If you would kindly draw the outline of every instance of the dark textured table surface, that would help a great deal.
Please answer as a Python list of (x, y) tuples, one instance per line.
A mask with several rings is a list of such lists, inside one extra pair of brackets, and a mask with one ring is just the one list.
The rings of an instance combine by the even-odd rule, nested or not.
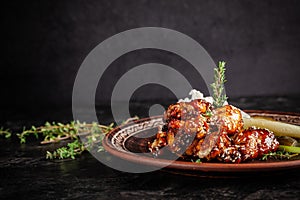
[[(257, 175), (250, 178), (237, 178), (233, 179), (219, 178), (212, 179), (171, 174), (164, 170), (140, 174), (134, 174), (117, 171), (102, 164), (87, 153), (74, 160), (45, 160), (45, 151), (53, 146), (43, 146), (34, 140), (25, 145), (20, 145), (17, 139), (15, 135), (10, 139), (0, 138), (0, 199), (7, 199), (119, 199), (160, 199), (164, 198), (177, 199), (300, 199), (300, 173), (296, 170), (282, 174), (275, 174), (265, 177)], [(33, 113), (25, 109), (17, 111), (7, 108), (2, 108), (1, 125), (16, 131), (25, 126), (43, 124), (46, 120), (65, 121), (72, 120), (72, 115), (69, 109), (39, 110)], [(293, 112), (300, 112), (300, 97), (253, 97), (251, 98), (240, 98), (232, 100), (231, 103), (244, 109), (254, 109)], [(132, 112), (144, 118), (149, 104), (136, 103), (131, 108)], [(101, 106), (97, 108), (99, 116), (107, 123), (113, 118), (108, 114), (109, 107)]]

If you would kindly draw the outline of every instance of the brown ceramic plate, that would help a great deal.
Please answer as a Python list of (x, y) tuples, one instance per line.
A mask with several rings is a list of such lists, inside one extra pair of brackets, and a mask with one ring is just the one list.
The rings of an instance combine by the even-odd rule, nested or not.
[[(161, 116), (157, 116), (157, 117), (142, 119), (126, 125), (116, 128), (106, 135), (105, 139), (103, 141), (104, 148), (111, 154), (121, 159), (146, 166), (160, 167), (166, 170), (182, 174), (199, 174), (224, 173), (255, 173), (259, 172), (263, 173), (271, 171), (281, 171), (295, 169), (300, 169), (300, 157), (290, 160), (257, 161), (237, 164), (223, 163), (195, 163), (187, 161), (183, 161), (177, 160), (173, 161), (169, 159), (151, 157), (147, 147), (148, 142), (153, 140), (157, 131), (157, 127), (163, 123)], [(250, 110), (252, 111), (245, 111), (252, 116), (259, 116), (271, 118), (275, 120), (297, 125), (300, 125), (300, 113), (288, 113), (268, 111), (260, 111)]]

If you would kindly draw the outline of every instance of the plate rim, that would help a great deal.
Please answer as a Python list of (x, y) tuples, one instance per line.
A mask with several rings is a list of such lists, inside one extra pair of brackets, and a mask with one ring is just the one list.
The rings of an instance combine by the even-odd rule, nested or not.
[[(170, 163), (170, 160), (163, 159), (159, 158), (154, 158), (133, 154), (128, 151), (128, 153), (120, 151), (113, 146), (110, 139), (116, 133), (121, 129), (129, 126), (156, 118), (161, 118), (163, 115), (159, 115), (149, 118), (142, 118), (134, 121), (127, 124), (116, 127), (107, 134), (105, 136), (102, 142), (104, 149), (109, 153), (117, 157), (134, 163), (148, 166), (159, 167), (166, 169), (187, 170), (191, 171), (208, 172), (242, 172), (265, 171), (273, 171), (286, 170), (294, 168), (300, 168), (300, 158), (299, 160), (271, 161), (262, 162), (244, 163), (211, 163), (207, 162), (203, 163), (196, 163), (184, 161), (179, 161), (175, 160)], [(275, 114), (280, 115), (299, 116), (300, 118), (300, 113), (286, 112), (263, 110), (243, 110), (247, 113), (252, 114)]]

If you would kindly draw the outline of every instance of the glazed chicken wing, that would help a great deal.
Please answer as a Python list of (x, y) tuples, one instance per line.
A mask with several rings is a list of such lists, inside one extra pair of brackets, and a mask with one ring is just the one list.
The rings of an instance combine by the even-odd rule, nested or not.
[(163, 127), (159, 129), (155, 140), (149, 144), (149, 150), (155, 155), (160, 155), (162, 147), (166, 147), (172, 152), (176, 154), (191, 157), (199, 158), (207, 160), (218, 160), (224, 162), (230, 162), (237, 163), (244, 161), (261, 157), (263, 154), (275, 151), (278, 147), (278, 143), (273, 133), (265, 129), (258, 129), (252, 128), (243, 131), (243, 121), (241, 111), (237, 108), (231, 105), (226, 105), (219, 108), (213, 109), (211, 104), (201, 99), (197, 99), (190, 102), (181, 102), (169, 106), (164, 115), (163, 119), (165, 123)]
[(185, 120), (195, 117), (196, 117), (202, 114), (205, 114), (206, 112), (211, 110), (211, 104), (205, 101), (200, 99), (197, 99), (190, 102), (182, 102), (170, 105), (164, 115), (164, 121), (167, 122), (171, 121), (172, 119)]
[(238, 134), (234, 141), (235, 145), (238, 146), (239, 149), (242, 155), (242, 160), (244, 161), (262, 157), (265, 154), (276, 151), (279, 147), (279, 143), (276, 139), (273, 133), (266, 129), (257, 128), (251, 127)]
[(239, 109), (231, 105), (225, 105), (225, 106), (218, 108), (214, 110), (213, 115), (211, 121), (213, 121), (213, 122), (221, 125), (222, 126), (221, 129), (226, 132), (230, 135), (232, 135), (241, 131), (243, 127), (243, 122), (241, 113)]

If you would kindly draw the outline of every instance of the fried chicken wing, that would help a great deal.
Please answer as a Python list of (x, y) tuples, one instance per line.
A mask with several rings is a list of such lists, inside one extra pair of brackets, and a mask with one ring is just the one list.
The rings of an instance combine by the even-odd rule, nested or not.
[(197, 99), (190, 102), (182, 102), (170, 105), (164, 115), (164, 118), (163, 118), (165, 122), (168, 122), (173, 119), (184, 120), (186, 120), (190, 118), (196, 117), (207, 112), (208, 111), (210, 111), (212, 106), (211, 105), (210, 103), (200, 99)]
[(212, 121), (214, 121), (214, 122), (222, 125), (222, 130), (227, 132), (228, 134), (232, 135), (241, 131), (243, 127), (243, 123), (242, 116), (240, 110), (235, 107), (231, 105), (225, 105), (225, 106), (215, 109), (213, 114)]
[(266, 154), (270, 152), (273, 152), (277, 150), (279, 146), (279, 143), (272, 132), (266, 129), (257, 128), (251, 127), (238, 134), (234, 141), (235, 145), (239, 146), (239, 151), (241, 152), (243, 161), (248, 160), (259, 158)]
[(212, 149), (211, 151), (206, 158), (207, 160), (211, 160), (216, 159), (223, 162), (228, 162), (239, 163), (241, 160), (241, 153), (240, 153), (235, 145), (233, 145), (232, 139), (229, 137), (227, 133), (223, 131), (219, 136), (217, 141), (215, 145)]
[[(160, 154), (161, 147), (166, 147), (172, 152), (176, 154), (191, 157), (204, 159), (208, 161), (213, 160), (236, 163), (252, 159), (259, 158), (264, 154), (271, 152), (276, 151), (279, 145), (273, 133), (265, 129), (259, 129), (251, 128), (243, 131), (243, 121), (241, 111), (237, 108), (231, 105), (226, 105), (219, 108), (213, 109), (211, 104), (202, 99), (198, 99), (190, 102), (182, 102), (170, 105), (164, 114), (163, 119), (165, 123), (163, 127), (159, 129), (155, 140), (149, 144), (149, 150), (155, 155)], [(211, 116), (206, 113), (213, 113)], [(217, 127), (215, 130), (211, 127)]]

